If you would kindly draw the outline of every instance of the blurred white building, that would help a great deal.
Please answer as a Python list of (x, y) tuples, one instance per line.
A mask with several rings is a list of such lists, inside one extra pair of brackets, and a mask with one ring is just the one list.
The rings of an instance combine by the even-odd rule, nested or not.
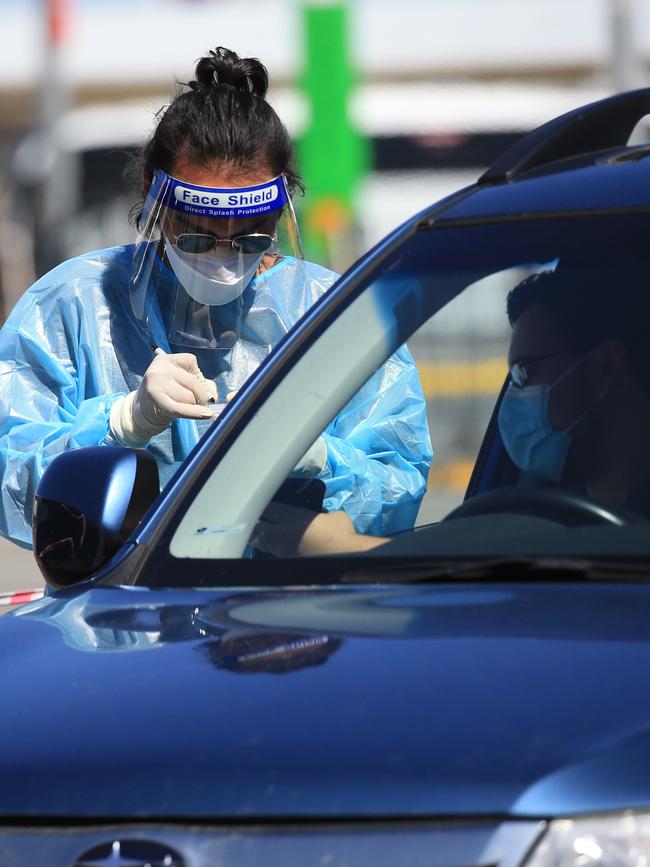
[[(650, 12), (644, 0), (419, 0), (350, 0), (353, 28), (352, 52), (362, 78), (380, 79), (520, 75), (541, 74), (590, 75), (606, 73), (609, 63), (611, 36), (610, 20), (614, 6), (630, 7), (639, 52), (646, 58), (650, 55)], [(169, 86), (175, 76), (184, 80), (192, 71), (192, 61), (214, 44), (224, 44), (241, 53), (262, 57), (275, 81), (294, 81), (302, 68), (300, 21), (301, 0), (68, 0), (73, 20), (65, 71), (75, 85)], [(0, 0), (3, 42), (0, 64), (2, 88), (35, 85), (42, 67), (42, 0)]]
[[(611, 93), (623, 73), (628, 87), (644, 83), (650, 54), (650, 5), (644, 0), (406, 0), (348, 0), (351, 17), (351, 54), (358, 70), (359, 86), (349, 109), (359, 128), (374, 140), (376, 170), (363, 184), (359, 211), (361, 249), (369, 246), (409, 215), (472, 180), (485, 165), (517, 137), (555, 115)], [(66, 0), (70, 11), (69, 34), (57, 65), (74, 109), (61, 116), (55, 132), (56, 143), (63, 152), (89, 154), (141, 144), (153, 125), (153, 117), (177, 82), (190, 79), (196, 59), (219, 43), (246, 55), (259, 56), (269, 69), (272, 85), (270, 99), (294, 136), (300, 134), (309, 122), (308, 107), (299, 89), (303, 61), (300, 14), (306, 0)], [(4, 45), (0, 57), (0, 172), (2, 132), (14, 136), (37, 123), (38, 96), (46, 66), (43, 0), (0, 0), (0, 25)], [(95, 235), (107, 242), (128, 239), (124, 201), (116, 200), (108, 210), (97, 211), (91, 220), (75, 203), (76, 220), (67, 220), (67, 253), (89, 248)], [(12, 172), (22, 181), (45, 165), (33, 140), (26, 140), (12, 159)], [(621, 53), (621, 27), (615, 27), (616, 11), (629, 24), (627, 49)], [(95, 159), (95, 175), (105, 171)]]

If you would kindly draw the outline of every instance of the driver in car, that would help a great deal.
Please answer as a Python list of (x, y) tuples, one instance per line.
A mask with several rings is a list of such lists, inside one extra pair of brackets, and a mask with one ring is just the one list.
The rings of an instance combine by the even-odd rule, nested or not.
[(507, 299), (507, 311), (512, 330), (509, 354), (510, 382), (499, 409), (499, 427), (505, 447), (514, 464), (534, 481), (561, 484), (585, 493), (588, 498), (613, 508), (622, 508), (650, 518), (650, 344), (647, 333), (650, 320), (650, 284), (648, 270), (628, 264), (620, 268), (559, 268), (529, 277), (512, 290)]
[[(512, 329), (508, 359), (510, 380), (499, 409), (499, 428), (506, 451), (515, 465), (532, 484), (561, 485), (611, 509), (650, 518), (650, 282), (650, 268), (645, 264), (628, 262), (615, 269), (610, 266), (589, 267), (560, 263), (557, 268), (533, 275), (516, 286), (507, 297), (507, 313)], [(295, 553), (306, 555), (367, 550), (387, 542), (387, 538), (358, 535), (344, 512), (303, 517), (302, 524), (283, 507), (274, 513), (272, 528), (263, 518), (259, 539), (273, 553)]]

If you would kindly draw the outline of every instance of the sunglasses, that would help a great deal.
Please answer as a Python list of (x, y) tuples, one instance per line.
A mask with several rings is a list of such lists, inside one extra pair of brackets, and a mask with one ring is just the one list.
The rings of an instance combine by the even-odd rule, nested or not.
[(237, 236), (231, 239), (222, 239), (210, 234), (182, 234), (175, 240), (175, 246), (181, 253), (200, 254), (209, 252), (219, 245), (228, 245), (238, 252), (244, 254), (260, 254), (266, 252), (273, 243), (273, 236), (266, 234), (254, 233)]

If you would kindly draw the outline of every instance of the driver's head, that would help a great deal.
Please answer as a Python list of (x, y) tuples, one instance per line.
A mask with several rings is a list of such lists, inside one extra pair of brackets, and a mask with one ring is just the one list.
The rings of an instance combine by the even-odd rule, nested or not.
[(539, 479), (588, 482), (599, 470), (620, 435), (620, 421), (650, 415), (650, 271), (645, 264), (626, 263), (620, 266), (577, 267), (561, 263), (556, 270), (533, 275), (514, 288), (507, 298), (507, 313), (513, 329), (508, 358), (512, 381), (501, 407), (500, 426), (504, 442), (515, 464)]

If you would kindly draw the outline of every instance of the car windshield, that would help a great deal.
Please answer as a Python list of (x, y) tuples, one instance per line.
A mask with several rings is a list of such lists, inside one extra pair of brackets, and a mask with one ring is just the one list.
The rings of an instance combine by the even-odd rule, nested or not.
[[(650, 265), (647, 255), (648, 214), (630, 213), (527, 218), (422, 226), (377, 266), (267, 401), (269, 417), (260, 412), (238, 445), (242, 453), (213, 461), (161, 535), (143, 583), (203, 585), (324, 581), (375, 573), (382, 562), (422, 562), (429, 568), (513, 561), (585, 560), (602, 564), (646, 561), (650, 555)], [(233, 492), (234, 466), (251, 490), (240, 503)]]

